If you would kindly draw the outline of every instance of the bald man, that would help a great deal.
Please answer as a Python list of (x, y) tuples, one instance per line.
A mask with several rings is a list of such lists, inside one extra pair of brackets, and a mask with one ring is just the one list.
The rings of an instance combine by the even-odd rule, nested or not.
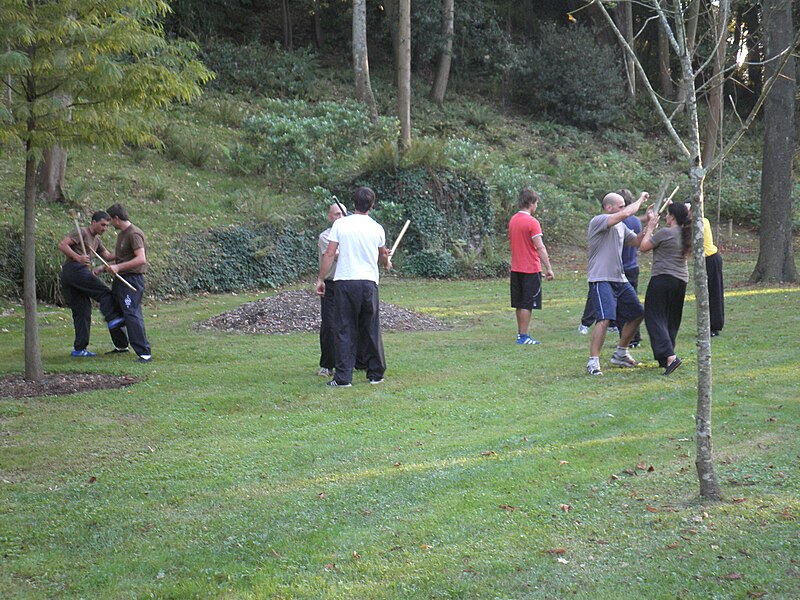
[[(636, 214), (650, 195), (643, 191), (639, 199), (626, 206), (624, 198), (619, 193), (609, 193), (603, 198), (602, 205), (603, 213), (594, 217), (588, 226), (588, 271), (589, 293), (596, 319), (590, 341), (590, 354), (586, 372), (591, 375), (602, 375), (599, 362), (599, 357), (610, 321), (619, 320), (626, 323), (621, 332), (619, 343), (611, 359), (611, 364), (620, 367), (637, 367), (640, 363), (629, 354), (628, 346), (643, 318), (643, 308), (634, 289), (625, 275), (621, 253), (623, 246), (639, 246), (643, 237), (645, 228), (637, 235), (623, 223), (625, 219)], [(652, 212), (652, 205), (648, 210), (648, 217)]]

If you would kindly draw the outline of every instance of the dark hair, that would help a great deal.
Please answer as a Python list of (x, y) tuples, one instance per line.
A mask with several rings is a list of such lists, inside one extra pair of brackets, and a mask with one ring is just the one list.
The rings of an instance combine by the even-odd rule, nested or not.
[(519, 195), (519, 207), (522, 209), (528, 208), (533, 205), (540, 201), (540, 197), (533, 189), (529, 187), (524, 187), (521, 191)]
[(375, 192), (370, 188), (365, 186), (357, 189), (354, 195), (354, 202), (355, 210), (361, 213), (365, 213), (372, 209), (375, 203)]
[(620, 189), (615, 192), (622, 197), (624, 201), (626, 206), (631, 205), (634, 201), (634, 197), (633, 193), (629, 190), (625, 188)]
[(672, 215), (676, 222), (681, 228), (682, 256), (687, 257), (691, 251), (692, 243), (691, 222), (688, 209), (684, 203), (671, 203), (668, 208), (668, 213)]
[(107, 212), (110, 217), (116, 217), (124, 221), (129, 221), (129, 216), (127, 211), (120, 203), (116, 203), (108, 208)]
[(107, 220), (110, 218), (107, 212), (101, 210), (93, 213), (91, 219), (92, 222), (98, 222), (102, 220)]

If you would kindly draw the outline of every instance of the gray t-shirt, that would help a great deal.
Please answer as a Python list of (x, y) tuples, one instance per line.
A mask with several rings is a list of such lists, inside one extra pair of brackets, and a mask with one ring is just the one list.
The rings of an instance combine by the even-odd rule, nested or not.
[(651, 240), (654, 245), (651, 276), (664, 275), (670, 275), (688, 283), (689, 277), (687, 258), (682, 255), (681, 226), (660, 228), (652, 235)]
[(608, 221), (610, 215), (602, 214), (595, 217), (590, 221), (588, 229), (588, 282), (606, 281), (615, 282), (627, 282), (623, 267), (621, 252), (624, 245), (631, 245), (636, 239), (637, 235), (621, 222), (609, 228)]
[[(323, 254), (326, 252), (329, 242), (329, 237), (331, 230), (330, 226), (320, 234), (318, 239), (319, 257), (319, 263), (321, 268)], [(333, 280), (335, 274), (338, 256), (338, 252), (333, 261), (329, 270), (322, 279), (324, 280)]]

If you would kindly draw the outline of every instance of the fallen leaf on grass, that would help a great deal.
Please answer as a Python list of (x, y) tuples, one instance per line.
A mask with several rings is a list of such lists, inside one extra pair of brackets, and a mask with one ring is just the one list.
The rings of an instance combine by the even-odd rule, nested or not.
[(572, 508), (572, 506), (568, 504), (560, 504), (559, 507), (562, 511), (566, 513), (570, 511)]
[(483, 451), (481, 452), (481, 456), (489, 457), (490, 456), (495, 456), (498, 454), (494, 451), (490, 450), (488, 451)]
[(656, 513), (660, 511), (659, 510), (657, 507), (655, 507), (648, 505), (646, 508), (647, 511), (650, 512)]
[(401, 467), (402, 465), (402, 463), (398, 461), (399, 462), (395, 462), (393, 466), (396, 467)]
[(624, 473), (628, 475), (635, 475), (635, 471), (631, 469), (624, 469), (623, 472)]
[(329, 563), (324, 566), (324, 568), (327, 570), (335, 570), (336, 567), (334, 563)]
[(637, 462), (636, 468), (640, 470), (646, 470), (646, 464), (642, 462), (638, 463)]
[(562, 564), (569, 564), (569, 561), (561, 557), (560, 557), (556, 559), (558, 560), (557, 561)]
[(733, 498), (733, 503), (742, 503), (746, 501), (748, 499), (745, 497), (740, 497), (738, 498)]
[(517, 510), (517, 508), (510, 505), (505, 504), (501, 504), (500, 506), (499, 504), (499, 508), (510, 512)]
[(777, 420), (777, 418), (773, 416), (765, 420), (768, 422), (776, 422)]
[(744, 578), (744, 575), (741, 573), (732, 572), (725, 575), (721, 576), (720, 575), (720, 579), (731, 580), (740, 580)]
[(424, 549), (431, 549), (434, 547), (432, 546), (427, 544), (423, 544), (419, 546), (421, 547), (419, 548)]
[(678, 541), (671, 543), (666, 546), (667, 549), (675, 549), (679, 547), (680, 546), (680, 542), (676, 542)]
[(746, 594), (751, 598), (761, 598), (765, 596), (766, 592), (761, 591), (755, 592), (757, 591), (750, 591)]
[(352, 554), (354, 559), (357, 560), (358, 560), (361, 558), (360, 554), (356, 551), (354, 550)]
[(324, 492), (320, 492), (318, 495), (318, 498), (323, 499), (327, 496), (326, 495)]
[(562, 555), (566, 554), (567, 550), (564, 548), (553, 548), (555, 549), (550, 549), (546, 551), (547, 553), (555, 555)]
[(564, 460), (560, 460), (559, 463), (559, 465), (562, 465), (569, 464), (569, 461)]
[(88, 483), (91, 484), (95, 483), (97, 480), (95, 476), (91, 476), (88, 480)]

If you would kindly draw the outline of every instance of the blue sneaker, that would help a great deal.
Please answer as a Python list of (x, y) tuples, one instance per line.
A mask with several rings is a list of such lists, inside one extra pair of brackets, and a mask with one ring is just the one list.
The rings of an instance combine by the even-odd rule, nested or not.
[(81, 350), (73, 350), (71, 354), (72, 357), (95, 357), (97, 353), (94, 353), (85, 349)]
[(541, 343), (541, 342), (532, 338), (526, 334), (519, 334), (515, 344), (522, 345), (536, 345)]

